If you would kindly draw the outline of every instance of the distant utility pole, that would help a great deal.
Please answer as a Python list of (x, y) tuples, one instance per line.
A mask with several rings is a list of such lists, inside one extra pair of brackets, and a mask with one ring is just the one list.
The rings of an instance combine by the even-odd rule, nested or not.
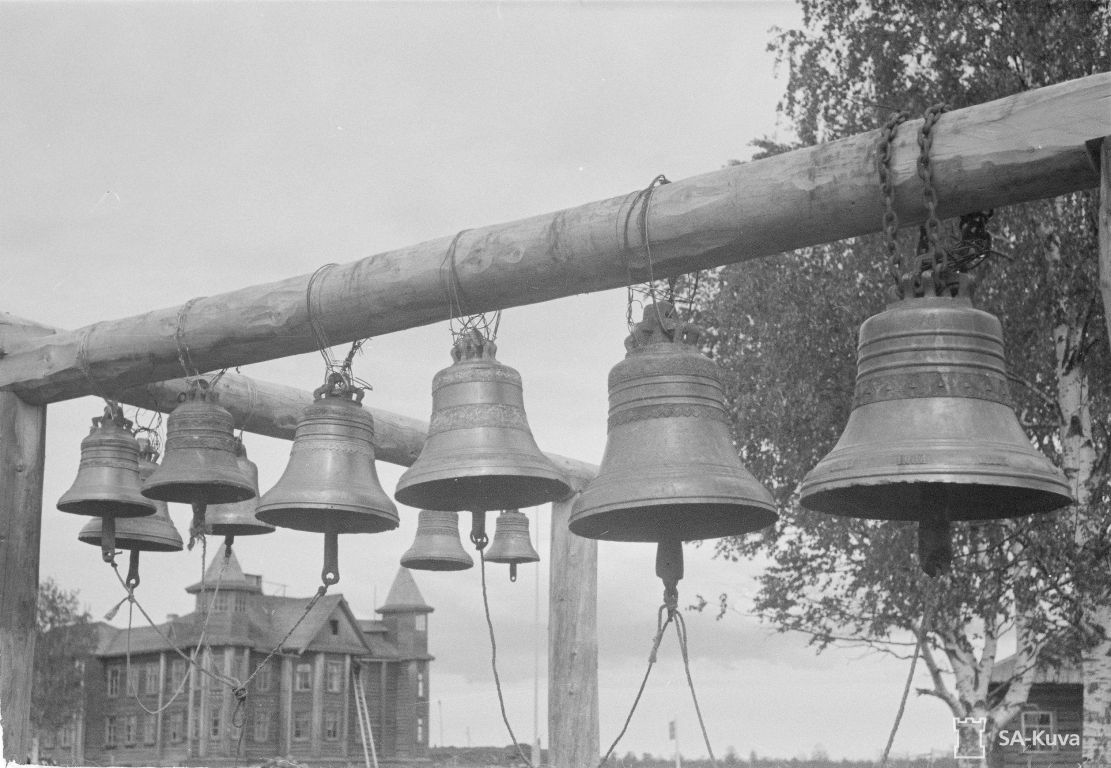
[(438, 699), (437, 701), (438, 709), (439, 733), (439, 743), (440, 747), (446, 746), (444, 741), (443, 730), (442, 700)]
[(677, 719), (674, 719), (669, 722), (669, 737), (674, 743), (674, 758), (675, 768), (681, 768), (681, 758), (679, 748)]

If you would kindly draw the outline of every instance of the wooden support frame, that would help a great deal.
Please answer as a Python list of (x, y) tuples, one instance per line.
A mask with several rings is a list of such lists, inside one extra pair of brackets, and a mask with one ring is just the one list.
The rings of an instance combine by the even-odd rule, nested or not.
[[(457, 279), (469, 313), (527, 304), (644, 281), (649, 272), (637, 231), (623, 232), (636, 197), (630, 194), (505, 224), (484, 227), (277, 282), (247, 288), (124, 319), (103, 322), (22, 345), (0, 360), (0, 389), (14, 390), (29, 403), (45, 403), (180, 376), (182, 358), (203, 372), (313, 351), (317, 345), (306, 306), (334, 345), (444, 320), (448, 307), (445, 280)], [(876, 131), (720, 170), (656, 188), (648, 205), (654, 276), (664, 277), (878, 231), (882, 204), (876, 176)], [(935, 185), (942, 217), (1063, 194), (1096, 186), (1100, 180), (1086, 144), (1111, 132), (1111, 73), (1102, 73), (943, 114), (936, 125), (932, 150)], [(895, 182), (895, 207), (904, 227), (919, 223), (926, 217), (916, 171), (918, 120), (901, 125), (893, 145), (892, 172)]]

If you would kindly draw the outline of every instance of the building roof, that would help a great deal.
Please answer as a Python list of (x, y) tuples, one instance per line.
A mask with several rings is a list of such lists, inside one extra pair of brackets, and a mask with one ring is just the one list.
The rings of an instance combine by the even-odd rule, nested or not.
[[(382, 621), (356, 619), (342, 594), (325, 594), (309, 609), (312, 597), (299, 598), (260, 594), (249, 600), (247, 611), (212, 613), (206, 624), (203, 610), (172, 618), (156, 626), (135, 623), (129, 630), (104, 624), (98, 626), (99, 635), (96, 656), (116, 656), (142, 654), (177, 648), (187, 651), (200, 643), (213, 647), (233, 645), (268, 652), (280, 645), (285, 652), (301, 654), (311, 647), (322, 647), (332, 652), (345, 653), (385, 660), (402, 658), (398, 648), (385, 638), (389, 627)], [(222, 590), (228, 586), (260, 592), (261, 577), (243, 574), (234, 553), (225, 562), (222, 549), (205, 571), (205, 590), (213, 589), (218, 581)], [(430, 611), (409, 573), (403, 568), (391, 590), (387, 605), (378, 611)], [(186, 590), (192, 593), (201, 592), (201, 584), (194, 584)], [(332, 620), (339, 622), (333, 630)]]
[(202, 581), (189, 586), (185, 590), (192, 595), (203, 590), (214, 590), (218, 585), (221, 590), (246, 590), (261, 592), (261, 577), (253, 575), (244, 574), (233, 551), (227, 556), (225, 565), (225, 549), (221, 548), (206, 569)]
[[(1063, 661), (1047, 656), (1043, 653), (1039, 656), (1038, 665), (1035, 671), (1033, 684), (1083, 684), (1082, 671), (1079, 664), (1069, 661)], [(992, 670), (991, 679), (991, 684), (1002, 684), (1010, 682), (1016, 674), (1017, 656), (1013, 655), (995, 663)]]
[(385, 605), (376, 609), (377, 612), (382, 614), (403, 612), (416, 613), (428, 613), (434, 611), (424, 600), (409, 569), (401, 566), (387, 596)]

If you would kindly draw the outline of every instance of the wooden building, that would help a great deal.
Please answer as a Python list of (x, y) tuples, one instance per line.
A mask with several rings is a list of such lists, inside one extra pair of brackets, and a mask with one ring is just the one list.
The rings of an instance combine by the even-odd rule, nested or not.
[[(1082, 673), (1079, 663), (1039, 663), (1026, 704), (1020, 712), (999, 731), (992, 759), (993, 768), (1023, 768), (1076, 766), (1083, 760), (1080, 745), (1082, 730), (1083, 696)], [(992, 686), (1000, 685), (1014, 677), (1016, 659), (1012, 656), (997, 663), (992, 673)]]
[[(263, 595), (261, 576), (243, 573), (233, 553), (225, 565), (222, 551), (207, 569), (204, 581), (186, 588), (196, 596), (196, 611), (184, 617), (170, 616), (165, 624), (124, 630), (101, 625), (97, 650), (86, 662), (83, 711), (70, 727), (39, 735), (40, 759), (60, 764), (129, 766), (258, 764), (276, 756), (314, 766), (344, 766), (365, 761), (354, 686), (363, 689), (376, 756), (385, 764), (426, 760), (428, 741), (429, 662), (427, 631), (428, 607), (408, 569), (400, 568), (377, 620), (358, 620), (341, 594), (323, 596), (284, 642), (287, 633), (305, 613), (310, 599)], [(253, 674), (244, 701), (238, 701), (230, 681), (243, 681)], [(280, 642), (283, 649), (264, 664), (265, 658)], [(191, 656), (205, 671), (190, 663)]]

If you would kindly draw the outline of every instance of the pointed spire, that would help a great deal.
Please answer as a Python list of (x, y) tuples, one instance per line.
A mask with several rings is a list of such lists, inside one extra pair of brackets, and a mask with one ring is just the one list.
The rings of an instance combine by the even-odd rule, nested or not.
[(375, 610), (379, 613), (397, 613), (401, 612), (420, 613), (428, 613), (435, 610), (425, 602), (409, 569), (401, 566), (387, 596), (385, 605)]
[[(224, 547), (220, 547), (216, 555), (208, 566), (204, 574), (203, 589), (208, 590), (214, 590), (218, 582), (221, 589), (229, 588), (236, 589), (252, 589), (256, 591), (261, 591), (260, 578), (249, 576), (244, 574), (233, 550), (225, 567), (224, 563), (225, 553)], [(186, 588), (187, 593), (193, 594), (202, 591), (202, 583), (198, 582)]]

